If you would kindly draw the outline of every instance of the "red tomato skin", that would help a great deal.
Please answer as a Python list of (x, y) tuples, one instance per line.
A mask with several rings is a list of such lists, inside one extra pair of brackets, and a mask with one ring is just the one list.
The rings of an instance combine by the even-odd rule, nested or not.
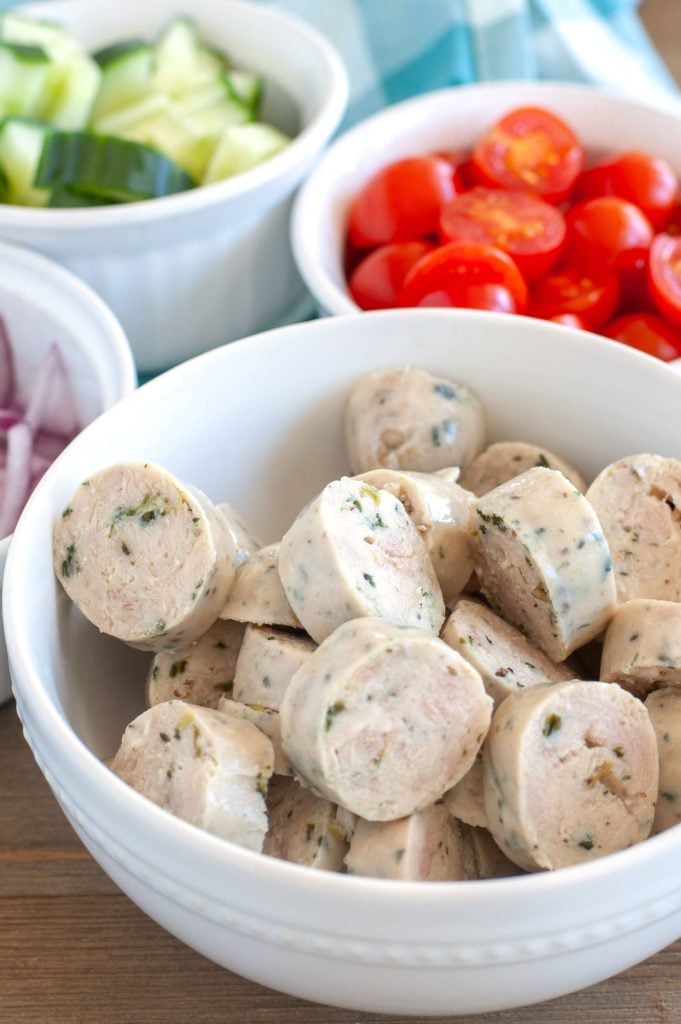
[(463, 151), (455, 150), (434, 151), (431, 155), (439, 159), (445, 160), (450, 164), (452, 169), (455, 194), (457, 194), (467, 191), (475, 185), (472, 161)]
[(355, 302), (364, 310), (391, 308), (397, 305), (397, 297), (408, 271), (421, 257), (434, 248), (430, 243), (418, 242), (393, 243), (376, 249), (364, 257), (354, 270), (349, 279), (349, 290)]
[(512, 313), (518, 313), (516, 304), (510, 291), (502, 285), (493, 283), (474, 285), (467, 285), (454, 282), (447, 289), (437, 290), (427, 293), (415, 306), (421, 308), (460, 308), (477, 309), (495, 312)]
[[(491, 246), (454, 242), (441, 246), (425, 256), (408, 272), (398, 298), (399, 306), (441, 305), (466, 306), (465, 296), (467, 291), (491, 285), (503, 287), (512, 297), (515, 312), (523, 312), (527, 304), (527, 286), (513, 260), (503, 252)], [(473, 296), (485, 295), (488, 302), (491, 292), (472, 291)], [(507, 302), (499, 293), (495, 293), (497, 301)]]
[(620, 284), (620, 302), (618, 311), (619, 315), (636, 312), (655, 312), (656, 308), (649, 293), (647, 277), (648, 255), (636, 260), (629, 266), (622, 268), (618, 273)]
[(441, 206), (455, 196), (451, 164), (445, 160), (427, 156), (406, 158), (387, 165), (374, 174), (357, 193), (350, 207), (348, 226), (348, 238), (351, 245), (357, 248), (369, 248), (394, 242), (419, 240), (436, 233)]
[(579, 317), (587, 330), (597, 330), (612, 317), (617, 307), (619, 298), (619, 285), (617, 275), (611, 271), (602, 271), (598, 276), (585, 274), (573, 269), (557, 271), (537, 283), (532, 293), (529, 310), (530, 315), (548, 319), (563, 314), (573, 314)]
[(648, 289), (655, 305), (661, 314), (675, 324), (681, 325), (681, 237), (662, 233), (655, 237), (651, 246), (648, 264)]
[(443, 207), (440, 218), (440, 236), (443, 242), (458, 241), (492, 245), (507, 253), (514, 261), (527, 282), (532, 282), (545, 275), (557, 261), (565, 240), (566, 230), (565, 219), (559, 210), (529, 193), (509, 190), (489, 189), (478, 186), (463, 194), (459, 195)]
[(669, 361), (681, 357), (681, 331), (660, 317), (645, 311), (637, 311), (611, 321), (602, 331), (604, 335), (665, 361)]
[(569, 126), (557, 116), (546, 110), (527, 107), (514, 110), (505, 115), (485, 134), (478, 140), (473, 152), (473, 161), (478, 182), (489, 187), (505, 188), (536, 193), (548, 202), (556, 204), (563, 202), (570, 194), (585, 162), (583, 147)]
[(571, 328), (585, 330), (586, 328), (583, 320), (577, 315), (569, 313), (562, 313), (550, 317), (549, 320), (551, 321)]
[(616, 196), (605, 196), (591, 200), (572, 208), (567, 215), (567, 239), (563, 256), (563, 265), (595, 272), (606, 266), (619, 270), (634, 266), (637, 261), (645, 257), (653, 238), (653, 229), (644, 214), (634, 205)]
[(656, 231), (662, 230), (668, 222), (679, 195), (679, 181), (674, 171), (666, 160), (638, 151), (629, 151), (603, 160), (585, 173), (580, 180), (577, 190), (580, 198), (587, 199), (608, 195), (615, 195), (636, 205), (646, 216)]

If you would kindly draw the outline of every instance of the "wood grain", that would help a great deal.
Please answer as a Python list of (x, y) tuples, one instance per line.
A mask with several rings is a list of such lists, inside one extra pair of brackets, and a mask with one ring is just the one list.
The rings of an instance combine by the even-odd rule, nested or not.
[[(372, 1021), (395, 1024), (405, 1018), (359, 1014), (305, 1003), (265, 989), (225, 971), (183, 946), (148, 919), (114, 886), (85, 851), (58, 808), (23, 739), (13, 703), (0, 709), (0, 1024), (217, 1024), (228, 1020), (240, 1024), (361, 1024)], [(681, 1024), (681, 941), (656, 956), (616, 978), (578, 994), (536, 1007), (455, 1020), (460, 1024), (656, 1024)], [(644, 22), (679, 82), (681, 78), (681, 0), (645, 0), (641, 9)]]

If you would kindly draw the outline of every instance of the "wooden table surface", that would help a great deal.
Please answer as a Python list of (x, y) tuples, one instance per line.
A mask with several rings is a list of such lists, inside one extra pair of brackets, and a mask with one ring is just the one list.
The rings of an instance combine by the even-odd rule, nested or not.
[[(380, 1017), (321, 1007), (271, 992), (215, 966), (165, 933), (121, 894), (84, 850), (59, 809), (23, 741), (13, 703), (0, 709), (0, 1024), (192, 1024), (216, 1024), (227, 1020), (240, 1024), (353, 1024), (377, 1020), (387, 1024), (404, 1018)], [(470, 1018), (478, 1024), (668, 1024), (681, 1024), (681, 940), (648, 961), (590, 990), (535, 1007)], [(648, 28), (676, 76), (681, 81), (681, 0), (645, 0), (641, 11)]]

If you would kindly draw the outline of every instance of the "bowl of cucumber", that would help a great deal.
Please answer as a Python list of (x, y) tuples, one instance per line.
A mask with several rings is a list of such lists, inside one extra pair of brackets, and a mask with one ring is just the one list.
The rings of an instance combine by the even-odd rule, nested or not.
[(314, 30), (288, 13), (240, 0), (192, 0), (190, 18), (171, 0), (120, 0), (116, 5), (94, 5), (85, 0), (60, 0), (24, 5), (0, 16), (0, 238), (43, 252), (79, 275), (109, 304), (127, 332), (140, 371), (151, 374), (224, 342), (304, 315), (308, 301), (289, 249), (288, 218), (293, 193), (339, 124), (347, 98), (346, 74), (333, 48)]

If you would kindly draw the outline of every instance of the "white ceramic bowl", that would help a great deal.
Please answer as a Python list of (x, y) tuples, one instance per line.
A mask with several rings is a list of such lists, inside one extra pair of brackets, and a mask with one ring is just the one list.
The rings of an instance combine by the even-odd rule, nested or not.
[(484, 130), (512, 107), (530, 105), (547, 107), (567, 120), (592, 154), (641, 149), (667, 159), (681, 176), (681, 104), (670, 99), (670, 110), (653, 109), (629, 99), (588, 86), (549, 82), (493, 82), (437, 91), (389, 107), (346, 132), (329, 149), (298, 194), (292, 217), (292, 244), (298, 268), (323, 315), (356, 312), (359, 308), (348, 293), (343, 270), (343, 254), (348, 206), (359, 189), (377, 170), (394, 160), (440, 149), (469, 149)]
[(42, 251), (77, 273), (105, 299), (124, 326), (141, 372), (158, 371), (229, 340), (303, 316), (309, 302), (290, 253), (288, 226), (291, 197), (336, 128), (345, 109), (347, 90), (346, 75), (338, 57), (322, 36), (299, 19), (273, 7), (233, 0), (196, 0), (184, 5), (178, 0), (116, 0), (115, 4), (85, 0), (59, 0), (47, 3), (22, 5), (21, 13), (62, 23), (90, 50), (136, 35), (152, 39), (177, 12), (187, 8), (206, 40), (227, 53), (236, 65), (262, 73), (266, 81), (262, 116), (296, 136), (291, 144), (270, 160), (235, 178), (174, 196), (133, 204), (78, 210), (47, 210), (0, 206), (0, 237)]
[[(132, 391), (137, 383), (132, 355), (120, 325), (102, 301), (73, 275), (41, 256), (0, 243), (0, 314), (5, 318), (17, 360), (17, 372), (20, 394), (25, 397), (42, 358), (50, 345), (57, 340), (64, 356), (74, 388), (81, 420), (85, 425)], [(3, 632), (0, 628), (0, 704), (11, 696), (11, 688)], [(0, 582), (3, 574), (11, 537), (0, 538)]]
[(492, 1010), (545, 999), (587, 986), (642, 959), (681, 935), (680, 827), (625, 851), (578, 868), (495, 881), (435, 884), (387, 882), (319, 872), (245, 851), (170, 816), (122, 783), (97, 760), (114, 753), (126, 723), (143, 709), (144, 680), (149, 658), (97, 633), (69, 603), (51, 570), (51, 526), (79, 482), (99, 467), (124, 459), (157, 460), (219, 500), (230, 500), (268, 540), (278, 538), (302, 505), (328, 481), (347, 469), (342, 436), (342, 408), (351, 383), (366, 370), (408, 363), (461, 379), (478, 391), (487, 408), (490, 438), (522, 437), (557, 450), (589, 478), (614, 458), (643, 449), (681, 457), (681, 419), (659, 414), (681, 404), (681, 378), (660, 362), (593, 336), (518, 317), (462, 311), (417, 310), (333, 318), (287, 327), (204, 355), (151, 382), (101, 418), (76, 439), (43, 479), (17, 527), (5, 575), (5, 626), (18, 705), (28, 740), (53, 791), (82, 840), (118, 885), (160, 924), (208, 957), (256, 981), (302, 997), (361, 1010), (426, 1015)]

